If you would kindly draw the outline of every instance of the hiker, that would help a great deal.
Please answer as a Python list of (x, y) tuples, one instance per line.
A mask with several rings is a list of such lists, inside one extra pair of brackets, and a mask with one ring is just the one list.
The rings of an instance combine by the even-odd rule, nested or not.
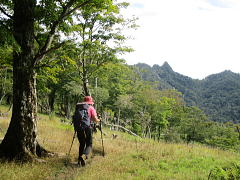
[[(90, 152), (91, 152), (92, 146), (92, 135), (93, 129), (92, 131), (93, 123), (93, 122), (97, 123), (101, 121), (98, 119), (96, 111), (92, 104), (94, 104), (93, 99), (91, 96), (85, 96), (83, 102), (77, 104), (76, 107), (75, 115), (76, 117), (76, 112), (80, 111), (83, 112), (82, 109), (86, 111), (88, 113), (84, 115), (80, 115), (82, 116), (80, 123), (80, 127), (79, 128), (75, 128), (75, 131), (77, 131), (77, 136), (80, 144), (79, 147), (79, 151), (78, 164), (84, 166), (85, 166), (85, 162), (82, 156), (83, 156), (84, 153), (86, 159), (87, 159)], [(83, 114), (85, 113), (80, 113)]]

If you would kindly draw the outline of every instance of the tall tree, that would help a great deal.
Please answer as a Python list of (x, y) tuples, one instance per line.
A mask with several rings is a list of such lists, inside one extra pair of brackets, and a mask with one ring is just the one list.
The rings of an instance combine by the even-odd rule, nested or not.
[(107, 63), (112, 62), (116, 62), (121, 61), (115, 56), (119, 53), (130, 52), (132, 49), (127, 47), (123, 47), (122, 44), (127, 38), (121, 33), (122, 29), (135, 27), (135, 19), (132, 19), (132, 21), (123, 18), (120, 13), (120, 9), (128, 6), (128, 3), (119, 3), (115, 4), (106, 4), (100, 7), (94, 8), (90, 8), (86, 5), (80, 13), (76, 14), (76, 20), (78, 23), (73, 28), (73, 30), (78, 29), (76, 44), (77, 48), (75, 51), (78, 51), (77, 56), (73, 57), (75, 58), (78, 66), (79, 75), (82, 81), (83, 85), (83, 93), (86, 95), (90, 95), (88, 84), (89, 84), (90, 79), (99, 67)]
[(72, 20), (71, 15), (79, 9), (86, 5), (91, 6), (99, 5), (103, 3), (110, 3), (110, 0), (67, 0), (63, 1), (41, 0), (40, 1), (34, 0), (4, 0), (0, 2), (0, 22), (1, 26), (6, 28), (9, 32), (13, 34), (15, 40), (20, 50), (13, 49), (13, 104), (12, 115), (9, 127), (5, 136), (0, 146), (0, 157), (4, 157), (9, 159), (30, 160), (37, 156), (43, 155), (46, 151), (37, 143), (37, 107), (36, 84), (36, 70), (40, 61), (43, 60), (46, 54), (60, 47), (64, 43), (57, 41), (54, 42), (54, 37), (61, 32), (65, 32), (64, 27)]

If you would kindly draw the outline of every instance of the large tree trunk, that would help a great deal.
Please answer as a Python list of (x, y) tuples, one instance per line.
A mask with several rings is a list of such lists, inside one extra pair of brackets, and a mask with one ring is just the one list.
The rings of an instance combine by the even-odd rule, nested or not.
[(33, 66), (34, 64), (34, 9), (36, 5), (36, 1), (32, 0), (14, 0), (14, 10), (13, 25), (14, 35), (15, 39), (20, 47), (20, 52), (14, 52), (13, 67), (13, 103), (12, 116), (10, 124), (6, 134), (0, 146), (0, 157), (11, 159), (28, 160), (37, 155), (41, 155), (42, 149), (38, 144), (36, 140), (37, 132), (36, 126), (37, 122), (37, 108), (36, 101), (37, 103), (36, 88), (36, 74)]
[(4, 154), (5, 157), (10, 158), (24, 158), (32, 155), (36, 155), (36, 144), (37, 146), (36, 137), (36, 96), (35, 73), (28, 69), (22, 68), (20, 64), (16, 65), (15, 62), (22, 58), (27, 59), (21, 56), (19, 58), (15, 57), (14, 62), (15, 65), (14, 70), (13, 92), (14, 94), (13, 103), (12, 116), (10, 124), (6, 134), (2, 142), (1, 146), (1, 150)]

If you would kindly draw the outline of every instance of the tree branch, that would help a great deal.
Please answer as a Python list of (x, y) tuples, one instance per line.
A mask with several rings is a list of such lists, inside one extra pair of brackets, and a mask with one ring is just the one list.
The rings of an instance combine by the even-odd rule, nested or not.
[(0, 11), (5, 15), (11, 19), (14, 17), (10, 15), (1, 7), (0, 6)]
[(126, 131), (132, 135), (137, 137), (141, 138), (141, 137), (134, 133), (130, 130), (124, 127), (119, 125), (111, 124), (104, 123), (105, 125), (110, 126), (117, 127), (123, 129), (125, 131)]
[(66, 16), (70, 15), (72, 13), (81, 7), (82, 7), (91, 2), (93, 0), (88, 0), (78, 5), (67, 13)]
[(36, 69), (39, 69), (43, 67), (47, 67), (51, 68), (54, 66), (49, 64), (55, 60), (57, 59), (55, 58), (51, 58), (53, 59), (50, 59), (45, 62), (41, 64), (36, 66)]
[(42, 53), (37, 55), (39, 56), (35, 56), (35, 60), (42, 59), (44, 55), (48, 53), (58, 49), (67, 42), (65, 41), (61, 43), (60, 43), (55, 46), (51, 48), (46, 50), (47, 51), (40, 52)]
[(39, 40), (35, 34), (34, 37), (34, 38), (40, 47), (41, 44)]
[(52, 42), (55, 34), (57, 30), (60, 23), (68, 16), (76, 10), (81, 7), (84, 6), (92, 1), (93, 0), (88, 0), (84, 2), (79, 4), (74, 8), (71, 11), (70, 9), (73, 4), (74, 4), (74, 0), (70, 0), (64, 8), (63, 6), (63, 10), (58, 19), (59, 20), (57, 20), (53, 22), (48, 35), (47, 40), (46, 40), (44, 45), (40, 50), (38, 54), (36, 55), (35, 59), (36, 61), (40, 61), (46, 53), (51, 45)]
[(97, 66), (98, 67), (95, 67), (91, 72), (90, 70), (88, 71), (89, 75), (90, 78), (96, 70), (97, 70), (103, 65), (109, 61), (106, 59), (104, 60), (103, 61), (99, 63), (98, 61)]

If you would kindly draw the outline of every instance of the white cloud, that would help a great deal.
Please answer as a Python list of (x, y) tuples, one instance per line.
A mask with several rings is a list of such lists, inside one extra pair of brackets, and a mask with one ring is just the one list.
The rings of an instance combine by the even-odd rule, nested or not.
[[(160, 65), (165, 61), (169, 62), (174, 70), (182, 74), (195, 78), (203, 78), (210, 74), (217, 73), (229, 69), (235, 72), (240, 72), (238, 68), (240, 64), (240, 0), (182, 0), (129, 0), (130, 3), (135, 4), (129, 8), (124, 14), (129, 15), (134, 14), (140, 18), (138, 23), (141, 27), (132, 35), (136, 38), (128, 43), (136, 50), (132, 53), (124, 56), (129, 64), (134, 64), (140, 62), (144, 62), (151, 65), (156, 64)], [(220, 7), (217, 3), (222, 3), (226, 8)]]
[(207, 2), (213, 6), (219, 7), (222, 8), (229, 8), (230, 6), (229, 2), (222, 0), (207, 0)]

